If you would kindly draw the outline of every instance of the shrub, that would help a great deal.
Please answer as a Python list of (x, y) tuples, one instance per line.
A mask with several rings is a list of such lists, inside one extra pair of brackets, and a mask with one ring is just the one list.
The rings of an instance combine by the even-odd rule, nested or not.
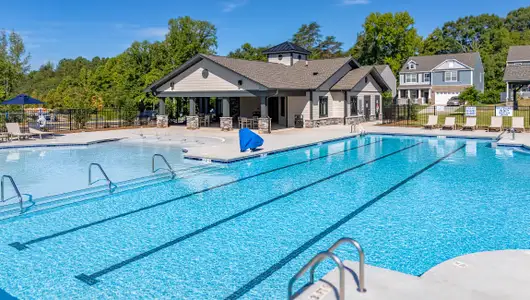
[(468, 105), (474, 105), (480, 102), (481, 94), (478, 90), (473, 87), (468, 87), (461, 93), (460, 93), (459, 97), (460, 99), (465, 101)]
[(136, 119), (138, 115), (138, 109), (137, 105), (134, 101), (130, 100), (129, 100), (127, 101), (126, 101), (124, 106), (122, 107), (121, 112), (122, 119), (124, 120), (127, 125), (132, 125)]
[(497, 92), (493, 90), (489, 90), (482, 94), (481, 93), (480, 101), (481, 103), (486, 104), (495, 104), (500, 103), (500, 94)]

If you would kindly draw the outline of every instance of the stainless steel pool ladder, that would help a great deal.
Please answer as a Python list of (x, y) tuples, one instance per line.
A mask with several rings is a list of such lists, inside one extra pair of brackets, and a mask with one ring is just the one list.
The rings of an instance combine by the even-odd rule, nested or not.
[(91, 163), (89, 166), (89, 172), (88, 181), (88, 185), (91, 185), (98, 181), (92, 181), (92, 167), (94, 166), (98, 167), (98, 168), (105, 178), (108, 184), (109, 191), (113, 192), (113, 188), (115, 188), (118, 186), (112, 182), (109, 178), (106, 173), (103, 169), (101, 165), (97, 163)]
[(19, 199), (20, 207), (21, 212), (23, 212), (23, 198), (14, 180), (11, 176), (7, 175), (3, 175), (1, 178), (1, 184), (0, 182), (1, 188), (1, 202), (5, 202), (4, 189), (5, 185), (4, 182), (6, 178), (10, 180), (12, 186), (16, 194), (18, 199)]
[[(160, 170), (165, 170), (169, 171), (172, 175), (172, 179), (174, 179), (176, 177), (176, 173), (171, 166), (167, 160), (163, 155), (159, 154), (154, 154), (152, 157), (152, 173), (155, 173)], [(167, 168), (159, 168), (155, 170), (155, 159), (156, 157), (160, 157), (163, 161), (166, 164)]]
[(362, 293), (366, 292), (365, 285), (365, 274), (364, 270), (365, 258), (364, 252), (360, 244), (356, 241), (350, 238), (341, 238), (336, 242), (326, 251), (318, 254), (296, 274), (290, 279), (288, 287), (288, 300), (294, 299), (292, 289), (295, 282), (305, 274), (308, 269), (310, 269), (310, 281), (308, 286), (314, 284), (315, 280), (314, 277), (314, 273), (319, 264), (326, 258), (331, 258), (336, 263), (339, 270), (339, 299), (344, 300), (345, 294), (344, 271), (344, 266), (342, 262), (333, 252), (341, 245), (345, 243), (352, 244), (357, 250), (359, 254), (359, 273), (358, 275), (359, 285), (358, 291)]

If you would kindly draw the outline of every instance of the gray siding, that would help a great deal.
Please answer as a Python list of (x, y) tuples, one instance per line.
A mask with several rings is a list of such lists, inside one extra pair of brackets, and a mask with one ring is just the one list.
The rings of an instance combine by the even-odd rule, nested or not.
[(475, 88), (480, 91), (484, 92), (485, 82), (484, 83), (485, 78), (484, 73), (484, 69), (480, 56), (479, 56), (476, 63), (474, 72), (473, 73), (473, 83)]
[(444, 79), (444, 71), (438, 72), (433, 72), (432, 75), (432, 85), (435, 86), (441, 86), (462, 85), (471, 85), (472, 83), (472, 75), (473, 71), (469, 70), (461, 70), (459, 71), (458, 72), (458, 80), (455, 82), (445, 82)]
[(392, 93), (392, 97), (394, 98), (397, 94), (397, 85), (396, 78), (392, 71), (388, 66), (381, 74), (384, 80), (390, 88)]

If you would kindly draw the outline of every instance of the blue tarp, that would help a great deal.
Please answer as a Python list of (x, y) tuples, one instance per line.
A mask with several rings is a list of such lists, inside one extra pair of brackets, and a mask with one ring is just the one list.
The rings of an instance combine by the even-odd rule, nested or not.
[(239, 130), (239, 134), (240, 148), (241, 152), (244, 152), (250, 149), (253, 151), (257, 149), (258, 147), (262, 146), (264, 142), (262, 138), (247, 128), (244, 128)]

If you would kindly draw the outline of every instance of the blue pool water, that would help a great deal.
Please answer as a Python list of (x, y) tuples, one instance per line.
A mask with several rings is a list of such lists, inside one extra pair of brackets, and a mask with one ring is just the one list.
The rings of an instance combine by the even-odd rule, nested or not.
[[(527, 186), (530, 156), (508, 149), (492, 149), (487, 142), (475, 140), (439, 139), (378, 136), (366, 136), (292, 151), (228, 165), (213, 172), (161, 183), (91, 201), (0, 222), (0, 288), (19, 298), (95, 298), (264, 299), (285, 299), (288, 281), (310, 258), (344, 236), (358, 240), (365, 249), (368, 264), (417, 275), (450, 258), (477, 251), (529, 248), (530, 190)], [(356, 252), (346, 247), (336, 252), (343, 259), (357, 260)], [(333, 268), (329, 263), (319, 267), (320, 276)], [(100, 145), (99, 152), (103, 155), (115, 145)], [(22, 250), (12, 248), (11, 243), (18, 243)]]

